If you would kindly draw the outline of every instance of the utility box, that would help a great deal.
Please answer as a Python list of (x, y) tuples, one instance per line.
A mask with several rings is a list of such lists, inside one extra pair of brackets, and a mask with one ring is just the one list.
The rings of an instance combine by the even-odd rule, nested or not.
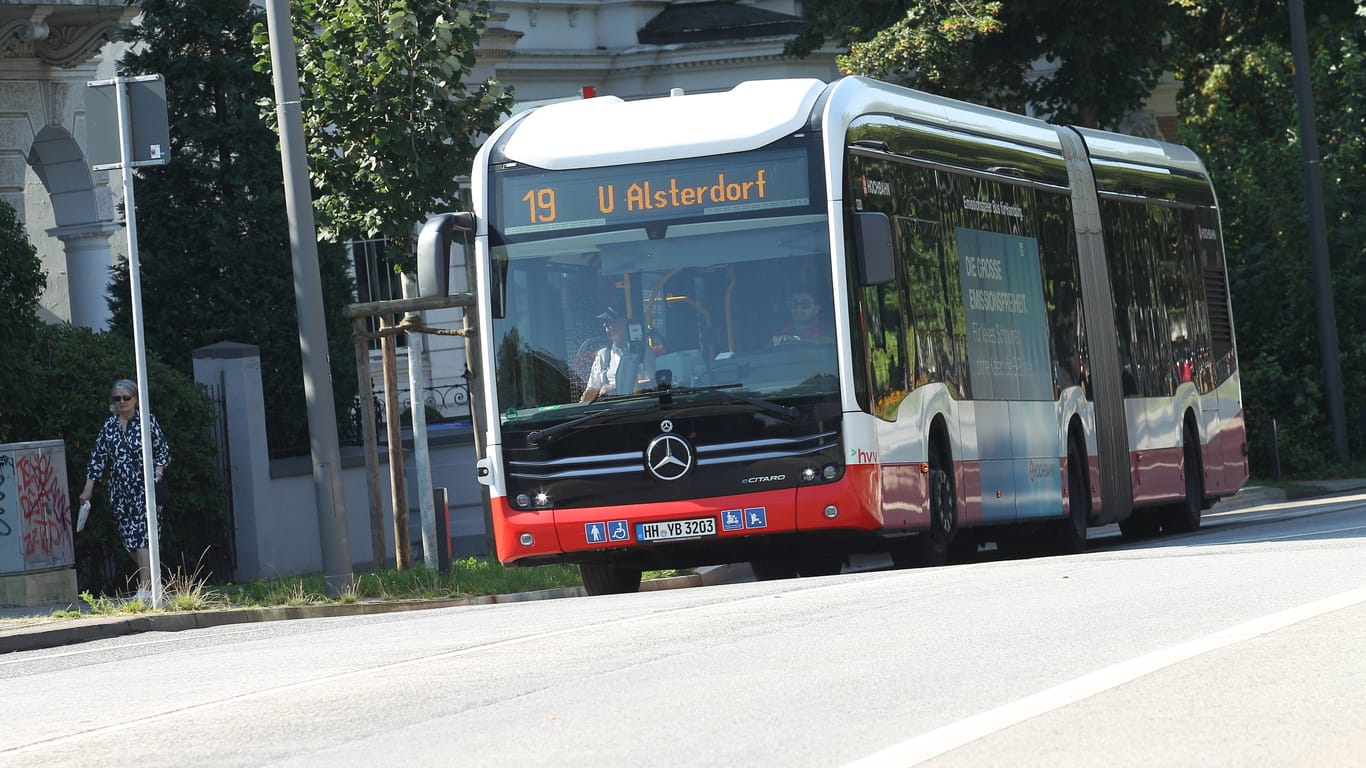
[(0, 606), (71, 605), (77, 601), (72, 507), (68, 489), (64, 442), (59, 440), (0, 444)]

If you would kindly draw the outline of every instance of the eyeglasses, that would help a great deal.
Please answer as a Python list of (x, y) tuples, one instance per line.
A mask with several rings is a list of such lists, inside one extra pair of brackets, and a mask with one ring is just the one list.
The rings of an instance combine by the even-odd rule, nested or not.
[(805, 309), (814, 307), (815, 303), (811, 301), (794, 301), (789, 304), (790, 308), (797, 309)]
[(114, 395), (112, 398), (113, 401), (121, 402), (125, 402), (133, 400), (135, 396), (131, 395)]

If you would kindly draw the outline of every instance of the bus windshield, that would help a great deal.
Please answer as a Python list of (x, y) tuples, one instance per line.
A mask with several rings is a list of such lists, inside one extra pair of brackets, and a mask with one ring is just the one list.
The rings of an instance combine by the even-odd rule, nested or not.
[[(830, 277), (829, 224), (802, 146), (783, 150), (600, 169), (548, 172), (537, 169), (508, 169), (494, 176), (495, 213), (491, 220), (492, 353), (501, 421), (559, 421), (581, 417), (588, 410), (639, 409), (642, 394), (669, 389), (674, 396), (706, 388), (741, 396), (716, 401), (780, 401), (803, 396), (835, 397), (838, 386)], [(588, 196), (592, 210), (573, 210)]]

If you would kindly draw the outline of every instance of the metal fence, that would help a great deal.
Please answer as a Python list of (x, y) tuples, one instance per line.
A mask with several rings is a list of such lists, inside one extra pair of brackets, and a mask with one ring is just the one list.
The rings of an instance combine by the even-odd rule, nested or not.
[[(422, 401), (427, 408), (428, 425), (436, 424), (466, 422), (470, 420), (469, 374), (467, 370), (464, 382), (424, 387), (422, 391)], [(377, 386), (370, 394), (370, 405), (374, 410), (379, 441), (383, 444), (387, 439), (388, 416), (385, 407), (385, 398), (382, 382), (376, 382)], [(347, 433), (342, 440), (347, 444), (358, 444), (362, 443), (361, 412), (364, 397), (358, 396), (352, 406)], [(401, 387), (397, 390), (399, 416), (402, 424), (411, 426), (412, 393), (409, 387)]]

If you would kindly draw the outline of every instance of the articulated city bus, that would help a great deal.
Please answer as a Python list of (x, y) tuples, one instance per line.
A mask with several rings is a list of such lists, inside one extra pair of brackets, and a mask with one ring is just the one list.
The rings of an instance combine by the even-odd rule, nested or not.
[(837, 573), (851, 553), (884, 552), (898, 564), (939, 563), (990, 542), (1014, 551), (1080, 553), (1088, 527), (1119, 523), (1130, 536), (1192, 530), (1212, 501), (1235, 492), (1247, 479), (1245, 430), (1216, 196), (1200, 160), (1183, 146), (1039, 121), (852, 76), (830, 84), (812, 80), (747, 81), (730, 91), (626, 102), (609, 96), (548, 105), (510, 118), (481, 148), (472, 173), (473, 212), (434, 217), (419, 240), (420, 274), (441, 273), (452, 227), (470, 231), (476, 270), (481, 483), (488, 485), (498, 559), (507, 565), (578, 563), (590, 594), (636, 590), (643, 570), (750, 561), (760, 578)]

